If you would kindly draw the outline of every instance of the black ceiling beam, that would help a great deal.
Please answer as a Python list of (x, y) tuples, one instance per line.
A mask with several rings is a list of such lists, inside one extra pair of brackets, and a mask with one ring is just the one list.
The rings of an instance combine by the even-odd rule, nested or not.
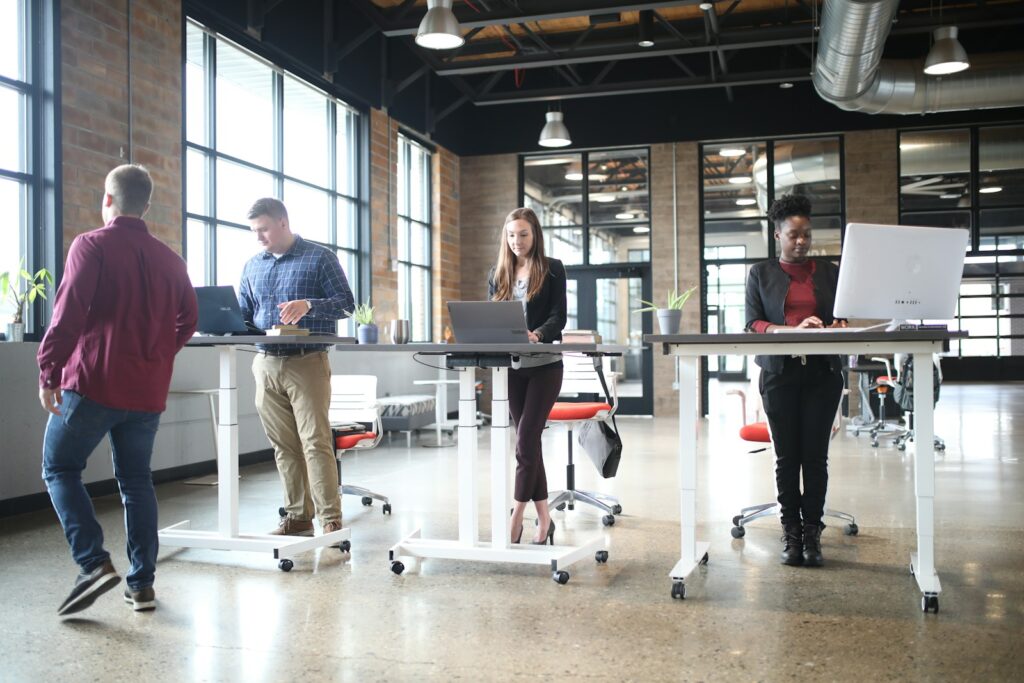
[[(669, 8), (698, 4), (701, 0), (660, 0), (645, 2), (622, 3), (611, 0), (561, 0), (554, 2), (547, 0), (520, 0), (515, 4), (519, 7), (504, 6), (491, 12), (474, 12), (459, 5), (452, 8), (460, 24), (463, 29), (479, 27), (570, 18), (595, 14)], [(386, 36), (391, 37), (415, 34), (423, 15), (421, 14), (411, 21), (391, 20), (385, 13), (379, 12), (381, 27)]]
[[(711, 9), (704, 12), (710, 31), (712, 41), (716, 47), (716, 53), (721, 71), (723, 75), (728, 75), (728, 67), (725, 52), (721, 49), (719, 41), (720, 32), (718, 23), (718, 19), (714, 5), (712, 5)], [(734, 101), (732, 89), (727, 85), (725, 89), (729, 103)]]
[(246, 5), (246, 31), (252, 36), (258, 39), (262, 39), (262, 32), (267, 14), (275, 8), (283, 0), (247, 0)]
[(556, 88), (494, 93), (478, 97), (474, 103), (479, 106), (512, 104), (528, 102), (539, 102), (659, 92), (705, 89), (720, 87), (736, 87), (740, 86), (774, 84), (789, 82), (809, 81), (811, 77), (807, 68), (782, 71), (779, 70), (730, 74), (715, 81), (708, 77), (701, 77), (681, 79), (669, 79), (621, 83), (604, 83), (590, 86), (586, 85), (573, 88)]

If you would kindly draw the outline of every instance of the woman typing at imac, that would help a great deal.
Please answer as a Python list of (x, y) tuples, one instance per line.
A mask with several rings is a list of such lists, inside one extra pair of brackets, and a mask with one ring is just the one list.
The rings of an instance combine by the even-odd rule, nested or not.
[[(529, 208), (517, 208), (507, 216), (499, 240), (498, 261), (489, 274), (488, 291), (490, 299), (496, 301), (522, 301), (525, 308), (530, 342), (550, 343), (560, 339), (566, 322), (566, 272), (561, 260), (545, 257), (542, 229), (536, 214)], [(548, 417), (561, 389), (563, 366), (560, 355), (522, 356), (520, 369), (510, 369), (508, 377), (509, 409), (516, 427), (516, 469), (510, 541), (519, 544), (523, 531), (523, 515), (528, 502), (533, 501), (539, 519), (534, 544), (552, 543), (555, 526), (551, 519), (547, 501), (548, 492), (540, 438)]]
[[(776, 480), (783, 530), (781, 563), (788, 565), (822, 566), (823, 562), (820, 540), (828, 477), (828, 451), (831, 429), (843, 391), (842, 363), (839, 356), (799, 356), (773, 355), (756, 357), (755, 362), (761, 368), (760, 391), (776, 454)], [(812, 243), (811, 202), (805, 196), (782, 195), (767, 211), (780, 247), (780, 258), (760, 262), (751, 268), (746, 284), (746, 330), (757, 333), (844, 326), (846, 321), (833, 319), (833, 309), (839, 270), (831, 261), (809, 258)]]

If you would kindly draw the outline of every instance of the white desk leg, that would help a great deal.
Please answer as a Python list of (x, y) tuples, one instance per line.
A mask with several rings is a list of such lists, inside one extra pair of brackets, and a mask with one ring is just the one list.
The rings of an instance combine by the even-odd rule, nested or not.
[(475, 372), (474, 368), (464, 368), (459, 371), (460, 375), (458, 460), (458, 474), (459, 540), (461, 544), (474, 545), (478, 538), (478, 529), (477, 508), (478, 504), (477, 487), (477, 471), (476, 460), (477, 456)]
[[(447, 389), (443, 383), (439, 382), (435, 386), (435, 405), (436, 443), (438, 447), (442, 446), (442, 421), (447, 419), (447, 410), (444, 399)], [(438, 372), (443, 375), (443, 370)], [(443, 377), (438, 378), (443, 380)]]
[(681, 553), (680, 559), (671, 572), (669, 577), (673, 580), (672, 597), (677, 598), (685, 597), (684, 579), (699, 565), (705, 562), (709, 544), (697, 542), (696, 536), (697, 442), (697, 397), (698, 381), (696, 357), (677, 357), (679, 398), (679, 462)]
[(918, 551), (911, 556), (911, 569), (923, 594), (922, 605), (924, 610), (938, 611), (938, 594), (942, 591), (935, 567), (934, 544), (934, 507), (935, 485), (933, 389), (932, 353), (915, 353), (913, 357), (914, 375), (914, 453)]
[(491, 546), (496, 549), (506, 549), (510, 546), (508, 477), (509, 469), (509, 427), (510, 423), (508, 404), (508, 367), (492, 369), (492, 404), (491, 453)]
[(218, 530), (222, 537), (236, 538), (239, 534), (238, 511), (239, 494), (238, 471), (237, 363), (235, 346), (220, 346), (219, 391), (220, 408), (219, 413), (217, 458), (218, 466)]

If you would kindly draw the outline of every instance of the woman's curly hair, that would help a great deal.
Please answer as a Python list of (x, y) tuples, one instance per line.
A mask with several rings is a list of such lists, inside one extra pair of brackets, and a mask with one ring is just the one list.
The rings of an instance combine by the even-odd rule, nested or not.
[(797, 216), (810, 217), (812, 208), (810, 198), (800, 195), (785, 194), (780, 197), (772, 204), (768, 210), (767, 216), (777, 228), (787, 219), (793, 216)]

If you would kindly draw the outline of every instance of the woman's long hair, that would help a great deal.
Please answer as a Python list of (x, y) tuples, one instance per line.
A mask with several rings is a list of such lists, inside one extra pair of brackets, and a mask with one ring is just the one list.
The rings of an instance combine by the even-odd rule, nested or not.
[(549, 274), (549, 264), (544, 252), (543, 235), (539, 220), (534, 211), (529, 208), (517, 208), (508, 214), (500, 231), (498, 256), (494, 274), (495, 292), (493, 300), (498, 301), (513, 300), (513, 294), (516, 265), (516, 256), (509, 246), (506, 230), (509, 223), (518, 220), (524, 220), (530, 224), (533, 235), (533, 242), (531, 252), (527, 257), (530, 262), (529, 284), (525, 300), (531, 300), (542, 288)]

